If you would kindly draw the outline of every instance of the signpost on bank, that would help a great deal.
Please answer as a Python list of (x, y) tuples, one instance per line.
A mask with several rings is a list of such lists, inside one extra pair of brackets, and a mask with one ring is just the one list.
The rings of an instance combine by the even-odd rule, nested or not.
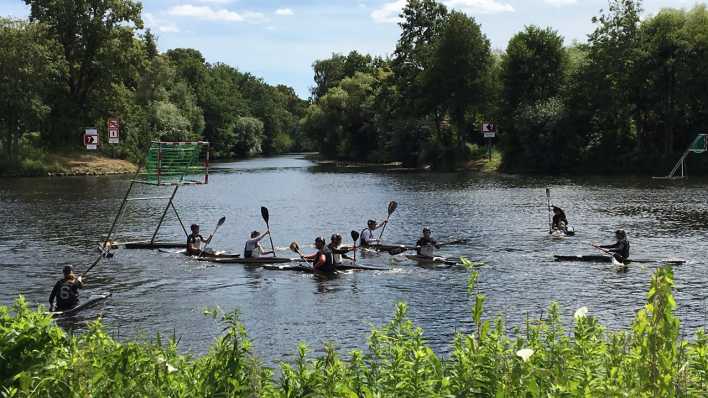
[(108, 140), (109, 144), (119, 144), (120, 140), (119, 134), (120, 130), (120, 126), (118, 118), (110, 118), (107, 120)]
[(484, 137), (487, 141), (488, 158), (490, 162), (492, 159), (492, 141), (496, 136), (497, 128), (496, 124), (489, 122), (482, 122), (481, 132), (483, 133)]
[(85, 146), (87, 150), (97, 150), (99, 143), (99, 139), (98, 132), (97, 128), (86, 128), (84, 133), (83, 140)]

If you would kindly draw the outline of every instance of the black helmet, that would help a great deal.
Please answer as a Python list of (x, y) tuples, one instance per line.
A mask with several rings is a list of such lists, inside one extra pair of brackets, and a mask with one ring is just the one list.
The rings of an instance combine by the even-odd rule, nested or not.
[(322, 237), (317, 237), (315, 240), (315, 244), (320, 243), (324, 244), (325, 243), (325, 239)]
[(367, 225), (374, 224), (376, 224), (376, 221), (372, 219), (370, 219), (367, 221)]
[(424, 227), (422, 231), (423, 233), (427, 232), (430, 233), (431, 231), (429, 227)]
[(626, 237), (626, 232), (624, 230), (620, 229), (615, 231), (615, 234), (617, 237), (624, 238)]
[(342, 236), (340, 234), (336, 233), (331, 235), (331, 240), (334, 241), (342, 240)]
[(67, 265), (63, 267), (63, 271), (64, 275), (68, 275), (72, 273), (73, 271), (73, 267), (71, 265)]
[(190, 227), (190, 228), (193, 232), (194, 230), (199, 228), (199, 225), (197, 224), (192, 224)]

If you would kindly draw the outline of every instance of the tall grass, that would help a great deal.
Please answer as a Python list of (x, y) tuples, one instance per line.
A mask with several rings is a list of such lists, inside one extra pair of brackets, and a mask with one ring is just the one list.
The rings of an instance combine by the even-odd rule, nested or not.
[(485, 321), (483, 312), (484, 296), (475, 292), (476, 272), (471, 269), (470, 286), (473, 333), (455, 335), (450, 357), (440, 357), (427, 345), (422, 330), (407, 319), (407, 305), (399, 304), (391, 322), (371, 332), (366, 351), (355, 350), (345, 359), (329, 344), (321, 357), (309, 357), (307, 346), (300, 344), (294, 362), (280, 364), (280, 376), (262, 365), (253, 352), (245, 330), (236, 313), (221, 315), (226, 331), (203, 357), (195, 358), (179, 354), (175, 339), (164, 340), (158, 335), (152, 343), (118, 342), (111, 338), (97, 321), (82, 335), (69, 335), (55, 325), (41, 310), (31, 310), (21, 297), (12, 307), (0, 307), (0, 394), (4, 397), (402, 397), (705, 397), (708, 390), (708, 339), (703, 331), (690, 341), (680, 338), (679, 323), (673, 312), (677, 306), (672, 296), (673, 278), (671, 267), (659, 268), (652, 277), (646, 305), (638, 312), (630, 330), (609, 333), (586, 307), (577, 310), (570, 330), (565, 330), (557, 304), (550, 305), (548, 319), (518, 326), (513, 338), (507, 335), (503, 320)]

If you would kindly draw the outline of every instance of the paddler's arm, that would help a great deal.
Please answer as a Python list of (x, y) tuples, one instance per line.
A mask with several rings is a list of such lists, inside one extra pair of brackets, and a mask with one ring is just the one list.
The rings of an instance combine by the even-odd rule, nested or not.
[(58, 291), (58, 287), (59, 283), (57, 283), (53, 288), (50, 295), (49, 300), (49, 311), (52, 312), (54, 308), (54, 302), (55, 298), (57, 295)]
[(374, 230), (376, 230), (382, 227), (388, 223), (388, 220), (384, 220), (383, 222), (375, 227)]

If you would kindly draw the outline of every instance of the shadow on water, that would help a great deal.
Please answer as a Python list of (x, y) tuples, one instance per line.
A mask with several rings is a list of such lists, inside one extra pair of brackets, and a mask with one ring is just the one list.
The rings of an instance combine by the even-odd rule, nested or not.
[[(314, 238), (340, 232), (348, 241), (349, 231), (363, 229), (368, 218), (384, 220), (389, 200), (400, 203), (383, 237), (387, 242), (414, 244), (423, 226), (428, 226), (439, 241), (466, 237), (466, 244), (446, 247), (440, 253), (451, 258), (463, 256), (483, 262), (478, 287), (487, 296), (486, 313), (489, 319), (502, 312), (511, 327), (542, 316), (551, 301), (559, 302), (568, 321), (577, 307), (586, 306), (610, 328), (626, 328), (643, 303), (649, 279), (657, 264), (634, 266), (625, 274), (616, 274), (608, 264), (553, 262), (553, 254), (596, 254), (589, 244), (593, 241), (610, 242), (615, 228), (627, 229), (635, 258), (684, 258), (690, 261), (676, 269), (677, 301), (686, 334), (705, 326), (708, 277), (705, 266), (708, 180), (695, 179), (679, 182), (657, 182), (645, 177), (536, 177), (420, 172), (395, 172), (319, 167), (299, 155), (216, 164), (207, 186), (181, 188), (175, 202), (185, 224), (200, 223), (207, 234), (222, 215), (228, 218), (210, 246), (239, 253), (250, 231), (266, 229), (258, 209), (267, 205), (275, 245), (283, 248), (296, 239), (307, 253)], [(205, 308), (238, 309), (259, 353), (268, 363), (290, 358), (300, 340), (320, 351), (325, 341), (335, 341), (342, 350), (364, 346), (370, 326), (388, 322), (398, 301), (408, 301), (412, 320), (424, 328), (426, 337), (437, 352), (447, 353), (454, 332), (470, 330), (469, 301), (466, 290), (467, 272), (459, 266), (446, 269), (420, 267), (403, 256), (358, 256), (362, 265), (390, 267), (390, 271), (344, 272), (331, 279), (314, 275), (224, 264), (205, 264), (177, 254), (148, 251), (117, 250), (114, 258), (99, 265), (87, 278), (86, 298), (93, 292), (110, 290), (113, 294), (104, 307), (88, 310), (68, 326), (82, 331), (86, 322), (102, 313), (105, 324), (120, 338), (176, 333), (185, 352), (203, 353), (222, 328), (202, 314)], [(6, 179), (0, 188), (0, 219), (4, 220), (5, 238), (0, 244), (0, 303), (9, 304), (21, 293), (32, 302), (44, 303), (64, 264), (74, 264), (80, 271), (95, 258), (95, 245), (107, 231), (129, 182), (128, 177)], [(149, 238), (162, 212), (164, 202), (130, 202), (115, 239)], [(548, 218), (545, 189), (549, 185), (553, 203), (564, 208), (579, 234), (574, 238), (553, 241), (546, 234)], [(185, 237), (175, 216), (169, 213), (158, 239), (181, 240)], [(141, 186), (139, 194), (158, 197), (165, 192)], [(292, 257), (286, 249), (277, 254)]]

